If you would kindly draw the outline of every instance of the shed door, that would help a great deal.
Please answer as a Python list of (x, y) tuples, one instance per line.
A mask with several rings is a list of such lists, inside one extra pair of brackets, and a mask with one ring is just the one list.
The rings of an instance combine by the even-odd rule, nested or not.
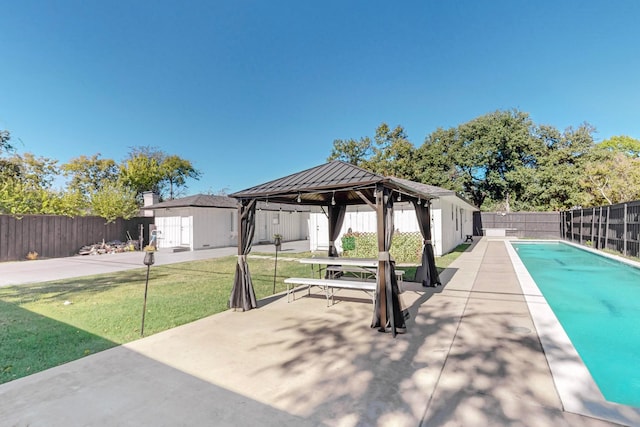
[(165, 248), (177, 246), (180, 238), (180, 217), (156, 217), (155, 222), (158, 234), (158, 247)]
[[(264, 242), (268, 241), (267, 230), (267, 217), (268, 213), (264, 211), (260, 211), (256, 216), (256, 226), (255, 232), (257, 236), (257, 242)], [(254, 240), (255, 242), (255, 237)]]
[(183, 245), (187, 245), (187, 246), (191, 244), (191, 218), (189, 217), (181, 217), (181, 239), (180, 244)]
[(329, 237), (328, 218), (323, 214), (318, 214), (317, 217), (316, 228), (315, 232), (316, 234), (317, 250), (328, 250), (329, 246)]

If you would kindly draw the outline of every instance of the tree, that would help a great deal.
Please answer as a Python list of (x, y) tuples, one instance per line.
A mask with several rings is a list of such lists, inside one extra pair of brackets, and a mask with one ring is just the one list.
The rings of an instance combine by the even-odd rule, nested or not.
[(159, 195), (161, 199), (165, 198), (167, 190), (171, 199), (174, 195), (177, 189), (186, 187), (187, 178), (200, 179), (201, 173), (194, 168), (191, 162), (175, 155), (169, 155), (154, 147), (132, 147), (127, 159), (120, 166), (120, 178), (123, 183), (135, 191), (139, 200), (143, 192), (151, 191)]
[(58, 161), (56, 160), (43, 157), (38, 157), (31, 153), (26, 153), (23, 155), (15, 154), (5, 159), (5, 164), (2, 173), (3, 177), (17, 179), (29, 188), (50, 188), (59, 174), (59, 170), (57, 166)]
[(74, 216), (86, 213), (82, 208), (84, 204), (77, 200), (77, 194), (38, 187), (34, 187), (30, 184), (26, 184), (17, 179), (4, 180), (0, 185), (0, 213), (16, 215), (37, 214), (48, 214)]
[(583, 190), (581, 204), (585, 206), (593, 206), (626, 202), (640, 199), (640, 158), (630, 156), (623, 152), (610, 150), (606, 147), (598, 147), (591, 152), (589, 158), (582, 171), (579, 182)]
[(160, 166), (164, 181), (168, 183), (169, 187), (169, 199), (174, 199), (174, 191), (187, 187), (186, 186), (186, 178), (199, 179), (201, 173), (194, 168), (190, 162), (176, 155), (171, 155), (164, 158)]
[(327, 161), (338, 159), (380, 174), (410, 179), (414, 178), (415, 172), (415, 147), (409, 140), (402, 125), (391, 130), (386, 123), (382, 123), (376, 130), (373, 143), (370, 137), (362, 137), (358, 140), (352, 139), (345, 140), (339, 139), (334, 140), (332, 151)]
[(611, 151), (616, 151), (621, 152), (631, 157), (640, 157), (640, 140), (632, 138), (628, 136), (615, 136), (603, 141), (598, 145), (600, 148), (607, 149)]
[(594, 147), (593, 135), (595, 128), (585, 122), (576, 129), (569, 127), (563, 133), (551, 126), (538, 126), (534, 133), (536, 138), (540, 141), (543, 148), (538, 158), (536, 172), (527, 182), (526, 191), (526, 197), (530, 204), (530, 209), (539, 210), (555, 210), (568, 209), (581, 204), (582, 197), (579, 179), (589, 154)]
[(445, 129), (439, 128), (427, 136), (423, 144), (415, 150), (415, 178), (417, 181), (441, 187), (459, 192), (463, 192), (463, 181), (461, 178), (462, 169), (458, 167), (458, 158), (459, 156), (457, 138), (457, 131), (455, 128)]
[[(22, 156), (17, 154), (2, 160), (0, 171), (0, 212), (17, 215), (46, 213), (63, 214), (69, 210), (61, 201), (61, 193), (52, 189), (53, 183), (59, 172), (56, 160), (36, 156), (30, 153), (26, 153)], [(61, 208), (65, 207), (64, 211), (58, 212), (55, 208)]]
[(330, 161), (338, 159), (357, 166), (361, 166), (371, 155), (371, 139), (368, 137), (361, 137), (360, 140), (351, 139), (347, 140), (336, 139), (333, 143), (332, 151), (327, 160)]
[(2, 151), (8, 152), (12, 151), (13, 147), (10, 143), (11, 135), (10, 137), (10, 132), (6, 130), (0, 130), (0, 153), (4, 152)]
[(93, 213), (106, 219), (108, 223), (120, 217), (127, 219), (131, 218), (139, 213), (139, 208), (136, 198), (137, 194), (135, 190), (125, 185), (121, 182), (110, 182), (104, 185), (91, 196), (91, 206)]
[(132, 148), (127, 159), (120, 165), (120, 179), (124, 185), (134, 190), (139, 199), (144, 191), (151, 191), (157, 194), (161, 195), (163, 177), (163, 173), (161, 169), (161, 164), (164, 157), (164, 153), (152, 147), (140, 147), (138, 148)]
[(579, 176), (587, 155), (594, 146), (593, 135), (595, 128), (585, 122), (576, 129), (570, 127), (562, 132), (551, 126), (536, 126), (527, 113), (516, 110), (492, 112), (450, 129), (439, 128), (427, 137), (423, 145), (416, 150), (417, 180), (460, 192), (482, 210), (551, 210), (566, 209), (577, 204), (580, 197)]
[(98, 190), (104, 185), (109, 182), (115, 182), (118, 178), (118, 168), (114, 160), (101, 158), (99, 152), (89, 157), (82, 155), (72, 159), (67, 163), (62, 165), (61, 168), (63, 175), (70, 179), (67, 185), (67, 189), (72, 192), (77, 192), (90, 199), (91, 194)]
[[(441, 185), (446, 184), (446, 180), (453, 181), (444, 187), (459, 190), (477, 206), (489, 209), (511, 210), (512, 206), (519, 204), (528, 177), (536, 166), (536, 157), (540, 150), (539, 142), (532, 137), (533, 124), (527, 113), (514, 110), (490, 113), (448, 130), (439, 129), (427, 138), (424, 145), (418, 149), (418, 161), (421, 169), (416, 173), (424, 183), (428, 178), (430, 184)], [(440, 150), (443, 158), (437, 158)]]
[(415, 156), (415, 148), (409, 140), (407, 135), (403, 127), (399, 125), (392, 129), (385, 123), (381, 123), (376, 130), (374, 139), (375, 143), (372, 147), (372, 156), (363, 163), (363, 167), (380, 174), (388, 176), (393, 176), (408, 179), (413, 179), (415, 174), (414, 158)]

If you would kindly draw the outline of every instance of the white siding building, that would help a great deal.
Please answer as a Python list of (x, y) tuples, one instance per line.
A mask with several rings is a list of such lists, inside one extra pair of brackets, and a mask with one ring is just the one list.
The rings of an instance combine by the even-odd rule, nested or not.
[[(219, 247), (237, 246), (238, 230), (237, 203), (235, 199), (224, 196), (196, 195), (143, 207), (154, 212), (157, 241), (158, 248), (177, 248), (195, 250)], [(308, 226), (309, 212), (299, 207), (271, 203), (267, 205), (259, 203), (256, 212), (256, 228), (253, 243), (272, 242), (274, 234), (281, 234), (283, 241), (303, 240), (308, 238)]]
[[(440, 256), (449, 252), (466, 240), (467, 235), (473, 235), (473, 212), (478, 210), (477, 208), (458, 196), (453, 191), (438, 189), (438, 198), (432, 200), (431, 215), (432, 242), (436, 256)], [(341, 237), (350, 230), (354, 232), (368, 232), (375, 233), (377, 225), (375, 212), (367, 206), (348, 207), (339, 239), (335, 242), (341, 252)], [(326, 250), (329, 244), (328, 237), (328, 221), (325, 213), (315, 213), (310, 214), (309, 225), (310, 250)], [(396, 202), (394, 206), (394, 225), (396, 232), (420, 232), (415, 212), (412, 204), (405, 202)]]

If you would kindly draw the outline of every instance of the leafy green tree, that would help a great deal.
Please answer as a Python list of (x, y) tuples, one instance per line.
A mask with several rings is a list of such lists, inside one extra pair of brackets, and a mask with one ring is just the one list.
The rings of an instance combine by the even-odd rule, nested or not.
[(626, 154), (631, 157), (640, 157), (640, 140), (632, 138), (628, 136), (615, 136), (603, 141), (598, 145), (600, 148), (607, 149), (611, 151), (618, 151)]
[(43, 199), (41, 212), (42, 214), (63, 215), (72, 217), (75, 216), (87, 215), (89, 212), (86, 201), (80, 193), (71, 191), (53, 191), (49, 190)]
[(427, 136), (423, 144), (416, 149), (415, 158), (415, 179), (420, 182), (425, 183), (460, 192), (464, 190), (463, 186), (462, 169), (458, 167), (459, 162), (458, 158), (459, 156), (457, 132), (456, 128), (445, 129), (439, 128)]
[(362, 166), (365, 161), (371, 156), (372, 144), (370, 137), (363, 137), (358, 140), (352, 139), (346, 140), (338, 139), (334, 140), (332, 151), (327, 160), (330, 161), (338, 159), (357, 166)]
[[(476, 118), (453, 129), (439, 129), (427, 138), (424, 145), (418, 149), (419, 170), (416, 175), (423, 181), (429, 180), (433, 183), (453, 189), (459, 190), (477, 206), (489, 209), (511, 210), (513, 205), (519, 204), (528, 178), (536, 165), (536, 158), (541, 148), (539, 143), (532, 135), (533, 124), (527, 113), (514, 110), (510, 111), (498, 111)], [(438, 152), (442, 153), (438, 159)], [(446, 186), (448, 180), (452, 181)]]
[(120, 179), (124, 185), (134, 190), (139, 198), (143, 192), (151, 191), (161, 195), (162, 185), (164, 176), (161, 167), (162, 162), (165, 156), (163, 152), (151, 147), (141, 147), (137, 148), (132, 148), (127, 159), (120, 165)]
[(79, 193), (89, 198), (92, 193), (98, 190), (105, 184), (109, 182), (115, 182), (118, 178), (118, 168), (115, 161), (111, 159), (100, 158), (101, 154), (97, 153), (89, 157), (82, 155), (71, 160), (61, 166), (61, 170), (64, 176), (70, 179), (66, 187), (70, 191)]
[(198, 180), (202, 173), (195, 169), (191, 163), (191, 162), (176, 155), (169, 155), (163, 159), (160, 166), (164, 180), (169, 185), (169, 199), (173, 199), (176, 192), (182, 189), (186, 188), (186, 180), (189, 178)]
[(178, 190), (185, 188), (187, 179), (200, 179), (201, 173), (194, 168), (191, 162), (175, 155), (169, 155), (154, 147), (145, 146), (132, 148), (127, 159), (120, 166), (120, 179), (127, 186), (135, 190), (139, 200), (143, 192), (152, 191), (159, 195), (161, 199), (165, 199), (167, 195), (172, 199)]
[(428, 136), (423, 145), (416, 150), (416, 180), (460, 192), (483, 210), (553, 210), (569, 208), (577, 204), (580, 196), (579, 174), (587, 155), (594, 146), (593, 138), (594, 128), (586, 123), (576, 129), (570, 128), (562, 132), (551, 126), (536, 126), (527, 113), (516, 110), (492, 112), (450, 129), (438, 129)]
[(593, 134), (596, 130), (591, 125), (584, 123), (575, 129), (571, 127), (562, 132), (551, 126), (542, 125), (536, 128), (534, 135), (541, 143), (543, 148), (537, 159), (536, 173), (527, 181), (526, 190), (526, 196), (530, 210), (557, 210), (568, 209), (581, 203), (582, 197), (579, 179), (590, 152), (594, 147)]
[(402, 126), (398, 126), (391, 130), (386, 123), (382, 123), (376, 130), (374, 140), (375, 142), (372, 147), (372, 156), (363, 163), (363, 167), (380, 174), (388, 176), (394, 176), (409, 179), (413, 179), (415, 167), (413, 163), (414, 159), (415, 148), (408, 139), (406, 132)]
[(137, 194), (135, 190), (127, 186), (121, 182), (108, 182), (91, 195), (91, 207), (93, 213), (106, 219), (108, 223), (114, 221), (120, 217), (127, 219), (134, 217), (139, 211), (138, 203), (136, 198)]
[(26, 153), (23, 155), (15, 154), (3, 160), (0, 172), (0, 212), (15, 215), (50, 213), (54, 214), (63, 213), (55, 210), (56, 206), (63, 206), (58, 202), (62, 194), (52, 189), (53, 183), (59, 172), (56, 160), (36, 156), (30, 153)]
[(579, 182), (582, 188), (582, 206), (594, 206), (627, 202), (640, 199), (640, 158), (630, 156), (624, 152), (610, 150), (606, 147), (598, 147), (590, 153), (589, 160), (582, 169)]
[(20, 181), (26, 186), (30, 188), (50, 188), (59, 174), (59, 169), (57, 166), (58, 161), (56, 160), (43, 157), (38, 157), (31, 153), (25, 153), (24, 155), (14, 154), (10, 157), (6, 158), (7, 167), (4, 171), (5, 178), (9, 176)]
[(63, 192), (50, 189), (34, 187), (30, 184), (26, 184), (16, 179), (4, 180), (0, 186), (0, 213), (20, 216), (28, 214), (48, 214), (74, 216), (86, 213), (82, 208), (82, 203), (79, 203), (74, 193)]

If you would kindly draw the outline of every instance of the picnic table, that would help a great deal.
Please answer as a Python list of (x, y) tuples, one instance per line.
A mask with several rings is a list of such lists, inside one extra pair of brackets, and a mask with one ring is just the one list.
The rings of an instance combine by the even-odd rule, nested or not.
[[(291, 302), (291, 295), (295, 297), (294, 293), (297, 286), (306, 286), (309, 293), (312, 286), (320, 287), (324, 292), (327, 298), (327, 305), (333, 301), (333, 297), (336, 291), (340, 289), (355, 289), (367, 292), (372, 298), (372, 302), (375, 302), (376, 278), (377, 274), (378, 260), (371, 258), (322, 257), (313, 257), (299, 259), (299, 263), (310, 264), (314, 276), (316, 270), (312, 267), (317, 265), (318, 278), (301, 278), (297, 277), (285, 279), (285, 283), (287, 286), (287, 301)], [(353, 273), (361, 280), (348, 280), (339, 278), (345, 273)], [(404, 273), (403, 270), (396, 270), (396, 274), (401, 284)], [(326, 277), (322, 277), (323, 270), (327, 272)]]

